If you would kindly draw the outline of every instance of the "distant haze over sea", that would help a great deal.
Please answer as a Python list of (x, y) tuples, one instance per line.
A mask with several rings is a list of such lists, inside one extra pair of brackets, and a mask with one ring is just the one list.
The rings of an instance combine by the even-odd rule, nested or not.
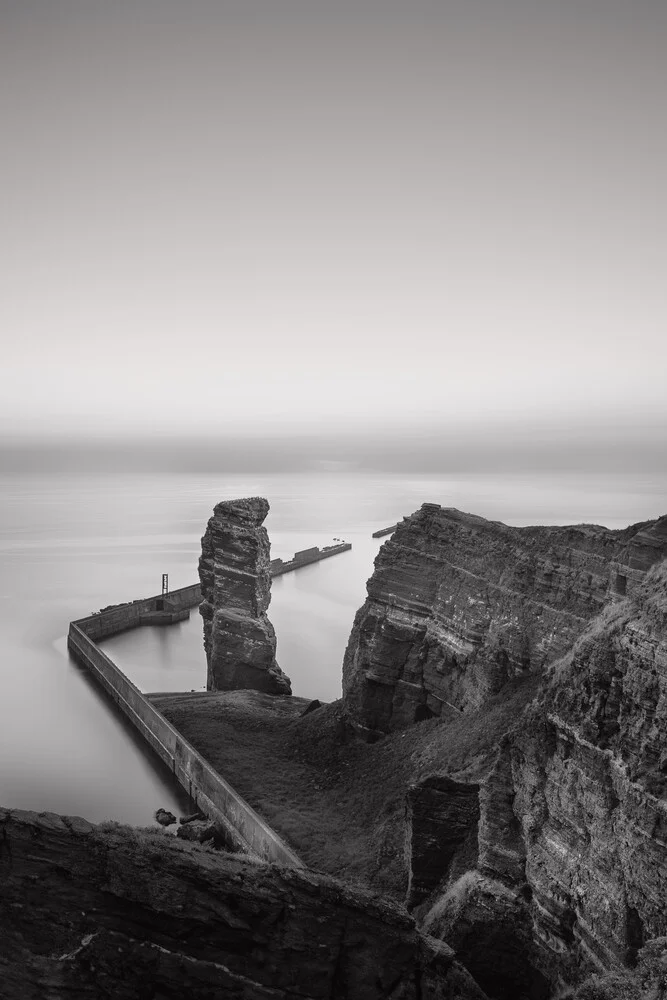
[(202, 473), (336, 471), (383, 472), (413, 474), (430, 473), (532, 471), (667, 472), (664, 422), (658, 414), (631, 415), (622, 412), (606, 416), (597, 423), (584, 416), (579, 423), (566, 413), (562, 422), (533, 421), (437, 426), (397, 426), (382, 432), (361, 426), (355, 431), (340, 433), (315, 427), (292, 433), (234, 431), (220, 434), (178, 435), (159, 430), (149, 435), (139, 430), (134, 437), (105, 436), (89, 437), (59, 436), (22, 437), (15, 435), (0, 436), (0, 463), (4, 471), (28, 474), (32, 472), (139, 471)]

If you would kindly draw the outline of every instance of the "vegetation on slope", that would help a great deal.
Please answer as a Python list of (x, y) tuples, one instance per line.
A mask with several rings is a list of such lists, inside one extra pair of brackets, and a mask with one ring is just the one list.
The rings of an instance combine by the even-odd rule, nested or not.
[(355, 737), (339, 701), (301, 716), (307, 702), (297, 698), (277, 698), (250, 691), (153, 695), (156, 706), (263, 817), (281, 834), (310, 868), (367, 884), (376, 889), (402, 897), (405, 891), (404, 839), (405, 796), (408, 786), (433, 773), (475, 778), (483, 772), (495, 747), (534, 695), (540, 678), (528, 677), (508, 686), (481, 710), (463, 715), (452, 710), (445, 718), (425, 721), (370, 746)]
[(649, 942), (639, 954), (639, 960), (636, 970), (623, 970), (605, 974), (593, 975), (574, 991), (563, 995), (560, 1000), (665, 1000), (667, 996), (667, 938), (661, 937)]

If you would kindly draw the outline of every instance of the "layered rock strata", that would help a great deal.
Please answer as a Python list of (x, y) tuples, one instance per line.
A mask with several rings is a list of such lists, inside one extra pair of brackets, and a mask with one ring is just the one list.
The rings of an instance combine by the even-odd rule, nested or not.
[(449, 947), (416, 931), (413, 920), (402, 909), (317, 874), (252, 863), (180, 842), (171, 837), (124, 828), (98, 828), (78, 818), (0, 810), (0, 992), (13, 1000), (62, 1000), (66, 998), (132, 1000), (138, 997), (186, 997), (201, 1000), (224, 996), (247, 1000), (323, 1000), (327, 998), (418, 1000), (486, 1000)]
[[(610, 561), (610, 575), (626, 569), (632, 596), (610, 601), (576, 640), (571, 650), (546, 671), (540, 695), (501, 742), (494, 759), (477, 770), (479, 817), (475, 831), (457, 801), (473, 801), (474, 783), (432, 778), (410, 793), (423, 807), (408, 809), (413, 829), (408, 842), (412, 895), (409, 900), (426, 932), (446, 939), (490, 996), (511, 998), (521, 988), (529, 998), (550, 997), (553, 987), (576, 981), (587, 973), (632, 967), (645, 943), (667, 934), (667, 561), (646, 569), (646, 547), (641, 560)], [(454, 815), (450, 830), (431, 839), (438, 816)], [(652, 542), (664, 535), (665, 518), (641, 533)], [(463, 838), (466, 825), (476, 842)]]
[(554, 667), (538, 722), (542, 729), (537, 738), (526, 731), (515, 736), (511, 752), (515, 814), (520, 821), (526, 853), (525, 876), (533, 891), (532, 914), (537, 938), (547, 951), (557, 952), (574, 967), (606, 968), (635, 963), (638, 951), (648, 940), (667, 935), (667, 562), (653, 568), (628, 600), (609, 608), (585, 633), (565, 659)]
[(634, 593), (649, 566), (667, 554), (667, 517), (616, 531), (593, 525), (515, 528), (433, 504), (424, 504), (419, 511), (399, 524), (391, 540), (384, 544), (375, 560), (375, 572), (367, 584), (368, 598), (356, 616), (343, 664), (343, 692), (346, 706), (359, 731), (371, 738), (441, 713), (445, 705), (465, 711), (479, 707), (511, 678), (543, 667), (566, 653), (586, 625), (609, 602)]
[(199, 609), (203, 619), (205, 649), (207, 660), (207, 689), (211, 691), (244, 689), (249, 688), (272, 694), (288, 694), (292, 691), (289, 679), (279, 667), (275, 659), (276, 643), (275, 631), (266, 614), (270, 601), (270, 543), (263, 523), (269, 511), (269, 503), (261, 497), (220, 502), (215, 507), (202, 540), (202, 553), (198, 564), (203, 599)]

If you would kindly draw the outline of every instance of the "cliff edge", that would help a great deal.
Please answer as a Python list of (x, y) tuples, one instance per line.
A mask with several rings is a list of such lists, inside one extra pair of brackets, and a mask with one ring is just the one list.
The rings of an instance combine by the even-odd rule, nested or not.
[(465, 712), (481, 706), (515, 676), (538, 671), (565, 654), (590, 621), (610, 601), (632, 594), (654, 562), (667, 556), (667, 517), (614, 531), (595, 525), (515, 528), (433, 504), (424, 504), (420, 510), (403, 521), (375, 559), (375, 571), (367, 583), (368, 599), (356, 615), (343, 666), (344, 703), (359, 732), (371, 739), (441, 714), (445, 706)]
[(418, 1000), (486, 1000), (449, 947), (420, 933), (403, 909), (321, 875), (260, 864), (186, 844), (168, 836), (108, 824), (98, 828), (79, 818), (0, 810), (0, 932), (0, 993), (13, 1000), (62, 1000), (66, 998), (132, 1000), (141, 997), (205, 1000), (220, 996), (249, 1000), (322, 1000), (326, 998)]

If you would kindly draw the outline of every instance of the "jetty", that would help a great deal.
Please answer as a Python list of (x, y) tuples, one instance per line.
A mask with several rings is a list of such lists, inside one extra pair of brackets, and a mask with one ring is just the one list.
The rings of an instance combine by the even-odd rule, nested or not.
[(398, 526), (396, 523), (390, 526), (376, 531), (372, 533), (372, 538), (378, 538), (383, 536), (388, 535), (394, 532)]
[(173, 616), (198, 604), (201, 599), (200, 584), (190, 586), (142, 600), (111, 606), (69, 624), (68, 651), (92, 675), (148, 745), (167, 766), (193, 803), (193, 810), (200, 810), (213, 822), (230, 848), (256, 858), (294, 868), (304, 867), (301, 860), (273, 829), (199, 753), (120, 669), (98, 644), (102, 639), (144, 624), (169, 624), (178, 619)]
[(326, 546), (321, 549), (317, 546), (296, 552), (291, 560), (285, 561), (279, 558), (271, 560), (270, 568), (271, 576), (275, 577), (329, 557), (352, 549), (351, 543), (342, 543)]
[[(162, 575), (162, 593), (147, 598), (109, 606), (70, 623), (67, 643), (69, 652), (92, 675), (151, 748), (167, 765), (196, 808), (213, 821), (229, 847), (255, 858), (293, 868), (303, 868), (303, 863), (289, 846), (269, 825), (197, 751), (120, 669), (99, 645), (102, 640), (124, 631), (146, 625), (170, 625), (189, 617), (190, 610), (201, 602), (201, 583), (169, 591), (167, 574)], [(280, 575), (351, 549), (351, 543), (342, 542), (322, 548), (314, 547), (296, 552), (291, 560), (274, 559), (270, 565), (271, 576)]]
[[(96, 617), (97, 638), (105, 638), (141, 625), (170, 625), (189, 618), (190, 609), (199, 605), (201, 601), (201, 585), (198, 583), (170, 592), (166, 589), (163, 576), (163, 590), (161, 594), (152, 597), (109, 606), (91, 614), (85, 621)], [(321, 548), (313, 547), (296, 552), (292, 559), (285, 561), (279, 558), (270, 561), (270, 576), (275, 577), (351, 549), (351, 543), (342, 543)], [(101, 627), (104, 622), (104, 632), (100, 631)]]

